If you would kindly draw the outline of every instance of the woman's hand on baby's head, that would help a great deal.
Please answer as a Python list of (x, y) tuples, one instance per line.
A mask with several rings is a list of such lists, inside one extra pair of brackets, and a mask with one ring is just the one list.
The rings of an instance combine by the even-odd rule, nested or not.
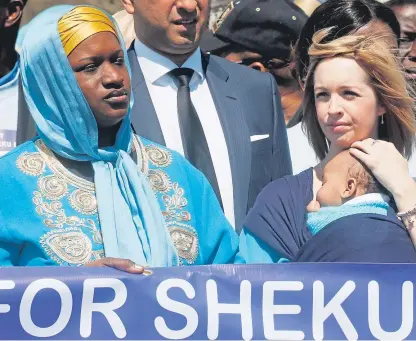
[(407, 160), (402, 156), (392, 143), (380, 140), (376, 140), (369, 138), (362, 141), (354, 142), (351, 146), (350, 153), (365, 164), (382, 185), (395, 196), (406, 191), (413, 182), (413, 180), (409, 173)]
[(320, 211), (319, 210), (321, 207), (319, 202), (315, 200), (313, 200), (307, 205), (306, 210), (309, 213)]

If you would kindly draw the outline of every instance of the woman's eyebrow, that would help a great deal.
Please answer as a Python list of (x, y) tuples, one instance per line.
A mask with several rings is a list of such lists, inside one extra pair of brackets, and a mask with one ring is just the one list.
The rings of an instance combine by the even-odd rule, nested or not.
[[(96, 55), (94, 56), (89, 56), (79, 59), (79, 61), (92, 60), (92, 61), (99, 60), (105, 57), (102, 55)], [(123, 50), (121, 49), (118, 50), (113, 52), (109, 55), (112, 57), (119, 54), (123, 52)]]
[(112, 53), (112, 55), (118, 54), (124, 51), (121, 49), (118, 50)]
[(101, 56), (87, 56), (89, 57), (85, 57), (78, 60), (80, 61), (84, 61), (89, 60), (94, 61), (101, 58), (99, 57)]

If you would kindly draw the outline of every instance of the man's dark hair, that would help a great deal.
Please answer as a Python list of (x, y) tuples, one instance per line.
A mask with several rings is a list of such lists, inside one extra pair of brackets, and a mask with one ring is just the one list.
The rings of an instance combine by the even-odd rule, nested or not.
[(416, 1), (414, 0), (391, 0), (385, 3), (385, 4), (390, 7), (408, 6), (409, 5), (416, 5)]

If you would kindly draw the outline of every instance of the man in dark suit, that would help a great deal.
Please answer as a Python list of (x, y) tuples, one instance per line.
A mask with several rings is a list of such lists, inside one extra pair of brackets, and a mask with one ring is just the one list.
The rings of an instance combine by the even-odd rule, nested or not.
[[(204, 173), (213, 187), (230, 223), (239, 229), (248, 210), (263, 187), (275, 179), (291, 173), (291, 165), (284, 119), (279, 95), (275, 80), (270, 74), (256, 71), (215, 56), (201, 54), (199, 47), (201, 33), (207, 23), (209, 0), (122, 0), (125, 10), (133, 15), (137, 38), (129, 50), (129, 58), (132, 69), (132, 82), (135, 104), (132, 113), (132, 122), (135, 130), (139, 135), (176, 150), (186, 156), (188, 160)], [(216, 25), (220, 26), (225, 17), (238, 12), (239, 1), (232, 3)], [(261, 3), (255, 10), (261, 11)]]

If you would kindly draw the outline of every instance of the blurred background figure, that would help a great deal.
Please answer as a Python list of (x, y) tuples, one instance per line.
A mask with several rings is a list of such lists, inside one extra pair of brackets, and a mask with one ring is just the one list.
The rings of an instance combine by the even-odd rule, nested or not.
[(106, 11), (111, 14), (113, 14), (122, 9), (121, 0), (35, 0), (29, 2), (25, 8), (25, 10), (22, 21), (22, 24), (26, 24), (36, 15), (52, 6), (64, 4), (79, 5), (89, 5), (96, 6)]
[[(401, 31), (399, 42), (399, 54), (402, 59), (402, 63), (408, 80), (412, 85), (412, 86), (416, 91), (416, 44), (415, 40), (416, 36), (416, 0), (390, 0), (387, 4), (394, 12), (399, 22)], [(416, 179), (416, 158), (412, 156), (409, 160), (409, 168), (414, 179)]]
[(401, 34), (399, 44), (399, 53), (402, 58), (402, 62), (405, 69), (407, 78), (415, 85), (416, 83), (416, 44), (415, 40), (416, 36), (416, 0), (392, 0), (387, 3), (393, 10), (400, 24)]
[(15, 147), (16, 143), (16, 135), (18, 115), (18, 103), (19, 65), (18, 54), (15, 49), (16, 42), (24, 6), (28, 0), (0, 0), (0, 157)]
[[(291, 0), (244, 0), (231, 2), (214, 25), (212, 30), (206, 31), (202, 38), (201, 49), (205, 52), (220, 56), (236, 63), (244, 65), (262, 72), (270, 72), (274, 77), (279, 87), (285, 119), (286, 123), (299, 108), (302, 98), (302, 92), (298, 82), (292, 73), (291, 54), (292, 49), (308, 17), (303, 10)], [(306, 4), (309, 12), (321, 4), (314, 0), (299, 0), (299, 4)]]
[(133, 16), (126, 11), (125, 10), (121, 10), (116, 13), (113, 16), (116, 21), (123, 36), (125, 43), (126, 47), (129, 48), (132, 43), (136, 38), (136, 36), (134, 26), (134, 20)]

